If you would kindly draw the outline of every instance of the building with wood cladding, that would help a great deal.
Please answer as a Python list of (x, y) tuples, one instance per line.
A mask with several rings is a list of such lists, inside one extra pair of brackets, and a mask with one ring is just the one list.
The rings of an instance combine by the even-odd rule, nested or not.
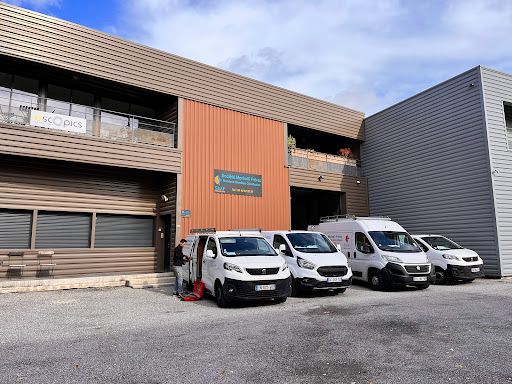
[[(225, 230), (233, 228), (300, 229), (318, 221), (320, 216), (346, 213), (360, 215), (369, 214), (367, 182), (361, 171), (360, 147), (365, 138), (362, 113), (196, 62), (65, 21), (0, 2), (0, 263), (0, 278), (38, 276), (41, 257), (53, 252), (54, 276), (167, 271), (171, 252), (176, 242), (193, 228), (215, 228)], [(22, 257), (23, 268), (6, 268), (15, 257)], [(338, 150), (349, 148), (355, 158), (337, 157)], [(296, 139), (296, 148), (288, 148), (288, 135)]]

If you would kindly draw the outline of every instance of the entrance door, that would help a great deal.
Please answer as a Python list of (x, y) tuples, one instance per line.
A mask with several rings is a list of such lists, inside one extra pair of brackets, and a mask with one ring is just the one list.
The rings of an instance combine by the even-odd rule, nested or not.
[(308, 225), (316, 225), (320, 222), (320, 217), (346, 214), (346, 193), (342, 192), (328, 191), (295, 187), (291, 187), (291, 229), (300, 230), (306, 230)]
[(165, 226), (164, 233), (164, 271), (170, 271), (171, 261), (173, 257), (175, 241), (175, 234), (174, 227), (175, 221), (173, 215), (166, 215), (162, 217), (164, 220), (164, 228)]

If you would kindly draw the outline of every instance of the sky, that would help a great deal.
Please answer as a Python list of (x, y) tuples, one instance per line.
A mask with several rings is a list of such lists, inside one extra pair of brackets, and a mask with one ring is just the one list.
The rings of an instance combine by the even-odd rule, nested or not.
[(6, 0), (9, 3), (79, 24), (210, 65), (363, 112), (368, 116), (478, 65), (512, 73), (512, 50), (505, 38), (512, 35), (512, 1), (492, 0), (257, 0)]

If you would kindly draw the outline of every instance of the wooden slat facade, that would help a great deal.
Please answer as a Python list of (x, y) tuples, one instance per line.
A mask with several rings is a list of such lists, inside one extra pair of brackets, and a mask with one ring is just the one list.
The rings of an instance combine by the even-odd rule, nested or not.
[[(157, 216), (160, 202), (160, 196), (165, 193), (170, 199), (163, 213), (173, 213), (176, 204), (175, 187), (176, 174), (81, 164), (77, 163), (73, 164), (58, 161), (6, 155), (0, 155), (0, 208), (25, 210), (75, 212), (85, 212), (93, 215), (101, 213)], [(159, 234), (155, 230), (155, 247), (141, 248), (97, 249), (92, 248), (80, 249), (55, 249), (54, 261), (57, 265), (54, 276), (114, 273), (153, 272), (163, 265), (161, 248), (163, 244), (158, 240)], [(25, 252), (23, 263), (27, 265), (24, 270), (23, 277), (37, 277), (38, 264), (37, 251), (32, 240), (32, 249), (20, 250)], [(19, 250), (0, 249), (0, 258), (5, 264), (0, 270), (0, 278), (6, 278), (8, 269), (8, 252)]]
[[(365, 177), (325, 172), (299, 168), (289, 167), (289, 174), (290, 186), (295, 187), (333, 191), (346, 192), (347, 213), (359, 216), (369, 216), (368, 193), (368, 183)], [(324, 177), (319, 181), (321, 175)]]
[(71, 133), (50, 129), (4, 123), (0, 123), (0, 153), (41, 158), (123, 167), (177, 173), (181, 172), (181, 151), (170, 147), (146, 144), (126, 142), (121, 140), (106, 139), (81, 134)]
[(7, 56), (33, 61), (130, 85), (271, 119), (331, 133), (364, 141), (363, 113), (294, 92), (151, 48), (75, 24), (0, 2), (0, 53)]

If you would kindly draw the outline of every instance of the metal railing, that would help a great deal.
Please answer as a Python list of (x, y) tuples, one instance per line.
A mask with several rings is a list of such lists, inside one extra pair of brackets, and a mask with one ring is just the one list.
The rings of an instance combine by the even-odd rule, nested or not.
[(362, 176), (361, 160), (359, 160), (307, 150), (299, 149), (291, 149), (289, 152), (289, 166), (311, 169), (327, 172), (355, 175), (356, 176)]
[(32, 94), (0, 89), (0, 122), (31, 126), (31, 118), (32, 111), (39, 111), (78, 118), (86, 119), (85, 132), (77, 133), (92, 136), (126, 141), (175, 147), (175, 124), (171, 122), (87, 106), (46, 98), (42, 98)]

